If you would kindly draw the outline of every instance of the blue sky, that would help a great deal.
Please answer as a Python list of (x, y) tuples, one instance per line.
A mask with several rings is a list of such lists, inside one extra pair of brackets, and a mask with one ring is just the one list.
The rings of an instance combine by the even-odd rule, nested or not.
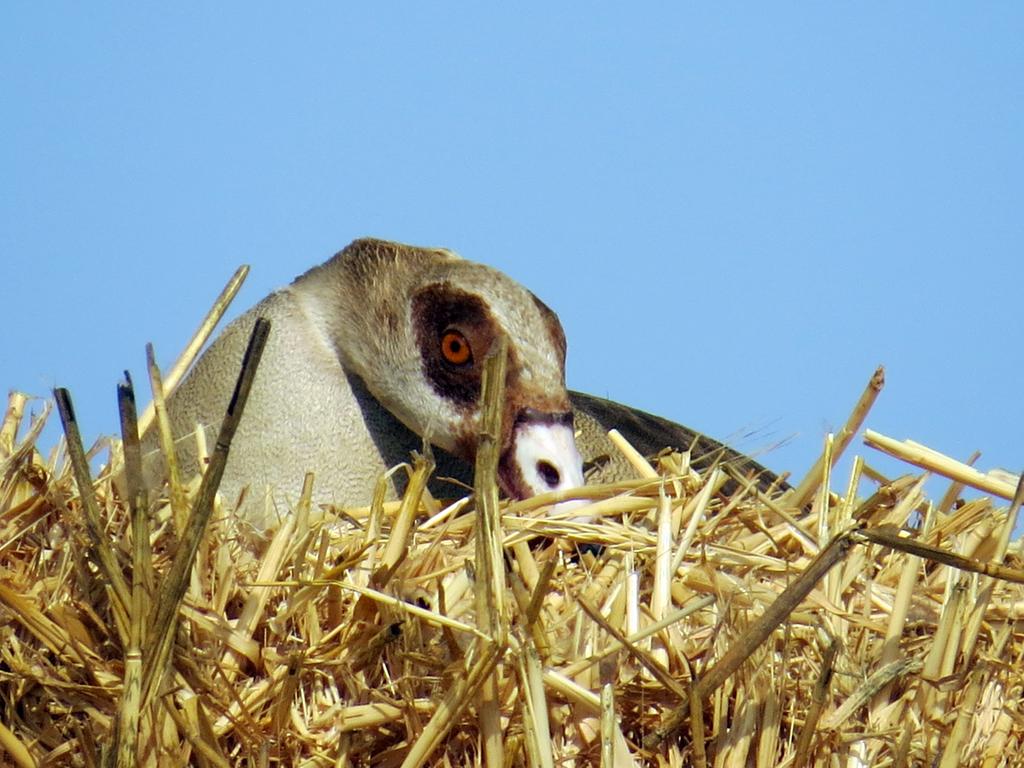
[[(1021, 287), (1024, 283), (1024, 8), (1021, 4), (665, 4), (613, 7), (576, 3), (495, 9), (478, 4), (302, 4), (123, 4), (7, 3), (0, 12), (0, 253), (4, 308), (0, 385), (44, 395), (56, 384), (71, 388), (87, 438), (116, 430), (115, 382), (126, 367), (143, 383), (144, 343), (153, 341), (164, 364), (172, 360), (223, 283), (239, 263), (253, 265), (236, 313), (361, 235), (446, 246), (512, 274), (559, 312), (569, 339), (569, 385), (665, 415), (754, 452), (784, 441), (762, 461), (800, 477), (820, 450), (824, 433), (840, 426), (877, 363), (885, 363), (889, 379), (868, 426), (962, 458), (981, 449), (980, 467), (1024, 468)], [(899, 469), (857, 442), (853, 447), (886, 472)]]

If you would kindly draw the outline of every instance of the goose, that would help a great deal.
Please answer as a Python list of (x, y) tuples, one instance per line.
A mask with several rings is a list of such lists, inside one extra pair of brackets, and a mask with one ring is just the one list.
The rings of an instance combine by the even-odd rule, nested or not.
[[(453, 496), (443, 477), (469, 482), (477, 443), (482, 362), (499, 332), (509, 339), (509, 357), (498, 482), (506, 496), (517, 498), (584, 485), (584, 465), (591, 483), (627, 477), (632, 470), (607, 440), (607, 429), (617, 426), (640, 450), (650, 454), (667, 445), (752, 463), (718, 443), (671, 422), (599, 398), (567, 391), (565, 383), (566, 338), (557, 315), (530, 291), (496, 269), (461, 258), (455, 252), (364, 237), (265, 298), (226, 327), (201, 356), (168, 401), (168, 412), (180, 462), (186, 471), (197, 470), (194, 430), (202, 428), (210, 446), (227, 406), (251, 329), (259, 316), (271, 320), (271, 332), (220, 483), (224, 499), (240, 500), (235, 513), (259, 530), (268, 527), (297, 500), (307, 470), (314, 473), (314, 501), (343, 507), (368, 505), (379, 477), (428, 443), (433, 446), (437, 466), (431, 488), (436, 495)], [(389, 496), (403, 491), (403, 473), (387, 473)], [(150, 461), (150, 476), (163, 472), (160, 460)], [(155, 447), (155, 435), (148, 433), (143, 442)]]

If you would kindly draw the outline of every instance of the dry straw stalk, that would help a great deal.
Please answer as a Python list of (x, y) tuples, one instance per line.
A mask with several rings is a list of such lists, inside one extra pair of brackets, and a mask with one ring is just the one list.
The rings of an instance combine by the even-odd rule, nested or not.
[[(696, 474), (682, 456), (642, 457), (623, 447), (638, 470), (636, 480), (511, 503), (499, 500), (494, 480), (496, 421), (488, 420), (472, 496), (437, 500), (424, 490), (431, 464), (425, 456), (395, 471), (410, 472), (409, 496), (352, 510), (309, 509), (309, 491), (280, 529), (265, 538), (237, 524), (216, 496), (216, 466), (230, 441), (218, 441), (202, 484), (185, 477), (169, 492), (140, 486), (133, 402), (122, 396), (123, 436), (83, 450), (68, 397), (59, 403), (70, 439), (43, 457), (36, 444), (42, 422), (28, 422), (29, 398), (13, 393), (0, 428), (0, 751), (14, 765), (578, 766), (1018, 765), (1023, 740), (1024, 575), (1018, 544), (1010, 539), (1024, 490), (922, 447), (867, 434), (869, 442), (952, 481), (951, 491), (932, 503), (919, 477), (886, 479), (860, 458), (848, 480), (832, 470), (849, 436), (835, 440), (796, 492), (766, 495), (727, 465)], [(492, 417), (500, 411), (500, 354), (486, 383)], [(571, 515), (550, 514), (550, 505), (573, 496), (589, 502)], [(867, 394), (849, 422), (855, 432), (867, 416)], [(89, 458), (102, 451), (107, 465), (92, 479)], [(961, 500), (964, 484), (993, 495)]]

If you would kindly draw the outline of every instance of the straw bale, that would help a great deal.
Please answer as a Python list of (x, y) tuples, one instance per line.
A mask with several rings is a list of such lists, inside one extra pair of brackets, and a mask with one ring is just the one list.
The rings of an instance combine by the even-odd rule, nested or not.
[[(10, 765), (578, 766), (1021, 765), (1024, 632), (1021, 556), (1009, 535), (1014, 523), (1013, 484), (965, 470), (915, 443), (908, 458), (958, 482), (982, 484), (991, 496), (941, 505), (928, 500), (917, 477), (880, 485), (861, 458), (849, 480), (829, 477), (835, 457), (826, 453), (810, 479), (771, 499), (723, 466), (697, 474), (680, 454), (666, 455), (631, 482), (585, 489), (587, 523), (550, 513), (555, 496), (498, 504), (490, 523), (477, 511), (479, 497), (432, 500), (421, 491), (431, 463), (424, 456), (397, 470), (410, 473), (410, 497), (361, 509), (281, 511), (281, 526), (265, 535), (243, 527), (216, 501), (172, 624), (166, 673), (150, 671), (156, 607), (184, 534), (166, 489), (147, 489), (145, 528), (133, 527), (124, 444), (104, 438), (89, 453), (102, 468), (90, 482), (104, 545), (127, 591), (121, 596), (105, 571), (64, 441), (43, 457), (36, 444), (42, 419), (25, 416), (33, 401), (13, 393), (0, 432), (0, 756)], [(185, 504), (194, 504), (200, 478), (184, 478)], [(149, 548), (133, 546), (138, 530), (146, 530)], [(897, 453), (899, 443), (870, 438)]]

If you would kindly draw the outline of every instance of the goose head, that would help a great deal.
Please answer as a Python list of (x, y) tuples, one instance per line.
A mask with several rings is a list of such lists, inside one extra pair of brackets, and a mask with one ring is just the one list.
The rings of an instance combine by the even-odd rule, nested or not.
[(449, 250), (421, 248), (372, 239), (357, 240), (332, 259), (300, 277), (293, 286), (317, 326), (322, 327), (344, 368), (360, 377), (372, 395), (411, 430), (433, 444), (471, 463), (475, 458), (479, 434), (482, 364), (500, 333), (508, 337), (509, 353), (498, 481), (504, 492), (514, 498), (525, 498), (546, 491), (583, 486), (582, 462), (574, 440), (572, 409), (565, 385), (565, 337), (557, 315), (529, 291), (496, 269), (463, 259)]

